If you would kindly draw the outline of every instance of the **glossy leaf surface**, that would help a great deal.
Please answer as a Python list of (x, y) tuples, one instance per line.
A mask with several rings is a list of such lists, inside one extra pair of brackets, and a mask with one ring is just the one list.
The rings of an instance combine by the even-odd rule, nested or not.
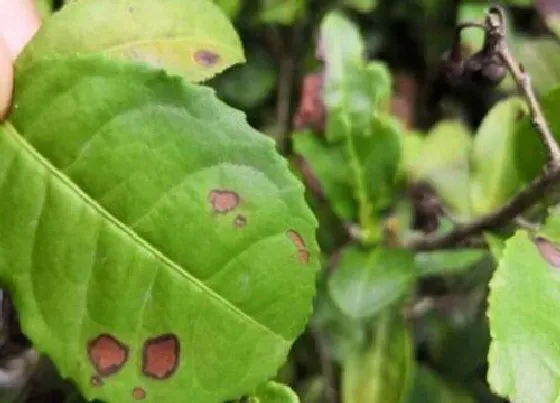
[(38, 349), (50, 355), (63, 376), (73, 378), (87, 397), (120, 402), (142, 399), (147, 402), (182, 401), (212, 403), (238, 397), (251, 391), (279, 368), (294, 338), (302, 331), (311, 308), (318, 257), (314, 236), (316, 222), (304, 202), (302, 185), (289, 172), (286, 161), (276, 154), (273, 142), (247, 126), (244, 115), (218, 101), (211, 90), (188, 84), (179, 78), (135, 64), (118, 64), (98, 57), (39, 62), (17, 75), (13, 123), (3, 126), (0, 138), (1, 209), (11, 211), (0, 220), (0, 277), (11, 289), (26, 332)]

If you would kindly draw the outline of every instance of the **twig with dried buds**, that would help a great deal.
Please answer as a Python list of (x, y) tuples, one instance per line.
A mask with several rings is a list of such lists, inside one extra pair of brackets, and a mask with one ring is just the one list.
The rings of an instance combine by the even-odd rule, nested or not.
[(495, 211), (471, 223), (458, 225), (451, 231), (442, 235), (415, 240), (409, 243), (410, 248), (426, 250), (444, 248), (451, 248), (463, 245), (470, 239), (485, 231), (500, 228), (512, 222), (522, 213), (540, 201), (560, 180), (560, 148), (548, 125), (531, 84), (530, 76), (520, 64), (513, 58), (506, 41), (506, 21), (505, 14), (502, 8), (495, 6), (489, 9), (486, 16), (484, 26), (486, 37), (483, 52), (492, 56), (489, 60), (490, 66), (481, 65), (480, 68), (489, 68), (489, 75), (500, 75), (499, 70), (500, 66), (496, 64), (496, 60), (509, 71), (517, 85), (518, 91), (525, 99), (529, 107), (531, 121), (546, 149), (548, 159), (546, 168), (541, 175), (517, 194), (507, 203)]

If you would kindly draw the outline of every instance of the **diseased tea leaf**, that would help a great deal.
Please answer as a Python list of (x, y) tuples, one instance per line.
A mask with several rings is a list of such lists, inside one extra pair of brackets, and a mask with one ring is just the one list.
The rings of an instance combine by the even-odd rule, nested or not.
[(18, 59), (16, 67), (20, 69), (25, 68), (39, 60), (56, 56), (79, 54), (103, 54), (114, 59), (139, 61), (183, 75), (187, 80), (195, 82), (202, 81), (211, 77), (232, 65), (244, 61), (244, 53), (238, 36), (228, 19), (218, 7), (208, 0), (98, 0), (72, 2), (46, 21)]
[(17, 73), (14, 112), (0, 132), (0, 209), (11, 212), (0, 217), (0, 278), (12, 292), (25, 331), (38, 349), (51, 357), (63, 376), (72, 378), (87, 397), (120, 403), (128, 401), (214, 403), (249, 394), (264, 380), (271, 377), (284, 360), (294, 338), (303, 330), (311, 308), (318, 260), (315, 238), (316, 221), (304, 202), (303, 187), (289, 171), (286, 161), (275, 152), (273, 141), (247, 126), (244, 115), (219, 102), (211, 90), (191, 85), (164, 72), (136, 64), (120, 63), (97, 57), (39, 61)]

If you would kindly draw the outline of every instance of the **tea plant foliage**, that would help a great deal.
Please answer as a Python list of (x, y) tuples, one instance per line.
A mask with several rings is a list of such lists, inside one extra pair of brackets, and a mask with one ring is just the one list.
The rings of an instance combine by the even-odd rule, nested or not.
[[(286, 161), (275, 152), (274, 142), (249, 127), (243, 114), (218, 101), (213, 91), (187, 82), (200, 80), (243, 58), (238, 38), (227, 20), (210, 1), (99, 1), (72, 2), (45, 24), (18, 60), (12, 113), (0, 129), (0, 206), (6, 213), (0, 220), (0, 279), (12, 293), (24, 330), (38, 350), (49, 355), (62, 375), (73, 380), (87, 398), (109, 402), (146, 401), (182, 401), (210, 403), (256, 394), (290, 396), (289, 388), (261, 386), (283, 363), (295, 337), (302, 332), (310, 312), (318, 263), (318, 248), (315, 240), (316, 220), (303, 199), (303, 185), (290, 173)], [(221, 53), (215, 66), (202, 66), (189, 56), (197, 49), (209, 50)], [(167, 71), (137, 61), (154, 56)], [(194, 23), (184, 24), (188, 15)]]

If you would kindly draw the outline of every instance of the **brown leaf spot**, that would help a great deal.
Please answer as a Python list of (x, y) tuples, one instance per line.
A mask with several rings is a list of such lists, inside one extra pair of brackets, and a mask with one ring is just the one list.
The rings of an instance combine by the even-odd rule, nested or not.
[(298, 257), (300, 262), (304, 264), (308, 263), (310, 255), (306, 248), (305, 242), (299, 233), (294, 230), (290, 230), (286, 233), (295, 246), (298, 252)]
[(242, 228), (246, 226), (247, 222), (247, 218), (244, 216), (240, 214), (235, 218), (234, 222), (234, 226), (237, 228)]
[(209, 200), (212, 206), (213, 211), (217, 213), (226, 213), (231, 211), (235, 209), (239, 204), (239, 195), (235, 192), (224, 190), (212, 190), (209, 196)]
[(97, 375), (95, 375), (90, 378), (90, 383), (92, 387), (99, 387), (103, 386), (103, 380)]
[(216, 64), (220, 61), (220, 55), (214, 52), (207, 50), (199, 50), (195, 52), (194, 57), (195, 62), (206, 67), (211, 67)]
[(143, 388), (139, 387), (135, 387), (132, 391), (132, 397), (136, 400), (142, 400), (146, 398), (146, 392)]
[(159, 380), (165, 380), (172, 376), (179, 364), (180, 352), (180, 346), (178, 338), (173, 334), (166, 334), (147, 340), (144, 345), (143, 356), (143, 373), (148, 377)]
[(551, 265), (555, 267), (560, 268), (560, 250), (548, 240), (539, 237), (535, 239), (535, 243), (538, 250), (541, 256)]
[(120, 342), (113, 336), (106, 334), (101, 334), (96, 338), (89, 342), (87, 347), (88, 351), (88, 356), (90, 361), (100, 375), (104, 377), (114, 374), (119, 371), (128, 360), (128, 347)]

